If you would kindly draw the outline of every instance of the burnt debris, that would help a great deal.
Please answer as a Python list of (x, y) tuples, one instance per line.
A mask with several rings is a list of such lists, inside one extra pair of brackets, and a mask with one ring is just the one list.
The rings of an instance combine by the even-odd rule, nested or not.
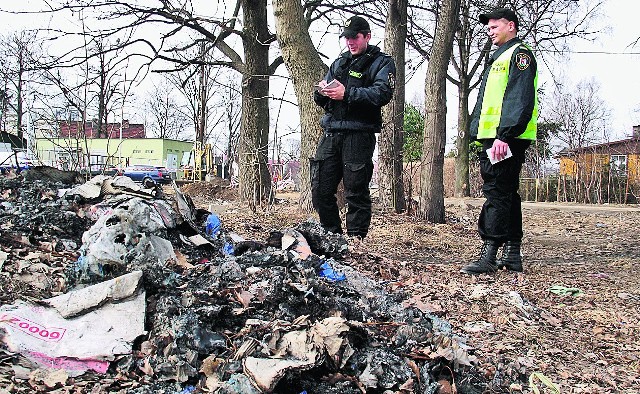
[[(216, 233), (207, 232), (208, 212), (200, 210), (177, 188), (164, 194), (142, 189), (110, 177), (94, 178), (82, 189), (35, 174), (29, 178), (0, 178), (0, 223), (2, 243), (0, 258), (0, 305), (11, 305), (19, 299), (34, 302), (93, 285), (136, 271), (142, 271), (141, 290), (146, 293), (145, 332), (134, 341), (129, 354), (114, 354), (106, 373), (88, 372), (75, 378), (66, 378), (29, 363), (23, 355), (5, 346), (0, 355), (0, 386), (13, 387), (13, 393), (74, 386), (134, 393), (216, 392), (221, 393), (436, 393), (441, 380), (455, 381), (459, 393), (481, 392), (482, 380), (473, 369), (474, 356), (462, 337), (455, 335), (445, 321), (414, 308), (403, 308), (404, 293), (392, 292), (342, 262), (349, 246), (343, 236), (327, 233), (316, 223), (308, 220), (291, 229), (275, 229), (267, 240), (247, 240), (225, 231), (224, 222)], [(0, 322), (0, 338), (7, 342), (2, 329)], [(25, 372), (39, 370), (41, 375)]]

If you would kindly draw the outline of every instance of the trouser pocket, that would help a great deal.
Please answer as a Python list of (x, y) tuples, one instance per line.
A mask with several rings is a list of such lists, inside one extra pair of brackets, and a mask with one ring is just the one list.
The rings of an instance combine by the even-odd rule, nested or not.
[(344, 168), (344, 183), (345, 189), (352, 191), (359, 191), (368, 190), (368, 186), (372, 176), (373, 165), (368, 163), (345, 163)]
[(322, 161), (315, 158), (309, 158), (310, 170), (310, 177), (311, 183), (312, 195), (316, 194), (319, 187), (320, 181), (320, 175), (319, 177), (321, 163)]

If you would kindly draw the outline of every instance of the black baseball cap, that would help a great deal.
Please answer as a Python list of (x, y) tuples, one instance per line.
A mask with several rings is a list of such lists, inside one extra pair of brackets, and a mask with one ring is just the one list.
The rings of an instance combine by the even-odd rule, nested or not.
[(482, 24), (487, 25), (490, 19), (501, 19), (503, 18), (509, 21), (513, 21), (517, 30), (519, 26), (518, 18), (513, 10), (505, 8), (498, 8), (491, 12), (479, 15), (479, 20)]
[(344, 28), (339, 37), (355, 38), (359, 32), (365, 34), (370, 32), (370, 27), (368, 22), (363, 18), (359, 16), (354, 16), (349, 18), (345, 21), (343, 26)]

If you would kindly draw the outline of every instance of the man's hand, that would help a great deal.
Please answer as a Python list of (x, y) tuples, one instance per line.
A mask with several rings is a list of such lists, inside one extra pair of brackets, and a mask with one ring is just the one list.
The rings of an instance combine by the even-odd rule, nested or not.
[(344, 97), (345, 87), (343, 84), (336, 80), (331, 88), (327, 88), (327, 81), (322, 80), (317, 84), (320, 88), (319, 93), (330, 98), (334, 100), (343, 100)]
[(507, 154), (508, 144), (505, 142), (498, 139), (495, 139), (489, 153), (490, 153), (492, 159), (496, 161), (500, 161), (500, 160), (504, 159)]
[(326, 80), (320, 80), (316, 85), (316, 89), (321, 95), (325, 95), (323, 92), (323, 90), (327, 85), (328, 84)]

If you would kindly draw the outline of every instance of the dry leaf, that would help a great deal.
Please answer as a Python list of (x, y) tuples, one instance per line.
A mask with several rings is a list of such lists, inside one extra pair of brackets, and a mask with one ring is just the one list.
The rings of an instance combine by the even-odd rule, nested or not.
[(545, 319), (549, 324), (555, 327), (557, 327), (561, 326), (562, 321), (549, 314), (545, 312), (541, 312), (541, 317)]
[(144, 363), (143, 365), (139, 367), (142, 372), (149, 376), (153, 376), (154, 375), (154, 371), (149, 362), (149, 358), (145, 358)]
[(178, 250), (174, 250), (177, 259), (176, 260), (176, 265), (183, 268), (187, 269), (191, 269), (195, 266), (189, 263), (188, 262), (186, 256), (179, 251)]
[(453, 388), (450, 382), (446, 380), (442, 379), (444, 380), (439, 380), (438, 383), (440, 386), (438, 393), (439, 394), (454, 394)]
[(235, 290), (235, 295), (237, 299), (242, 305), (244, 309), (248, 308), (249, 305), (251, 301), (254, 297), (251, 293), (245, 290), (243, 290), (239, 292)]
[(49, 373), (44, 377), (43, 381), (44, 385), (48, 388), (54, 388), (59, 385), (64, 385), (69, 377), (67, 372), (62, 369), (58, 369), (60, 370), (55, 370)]

